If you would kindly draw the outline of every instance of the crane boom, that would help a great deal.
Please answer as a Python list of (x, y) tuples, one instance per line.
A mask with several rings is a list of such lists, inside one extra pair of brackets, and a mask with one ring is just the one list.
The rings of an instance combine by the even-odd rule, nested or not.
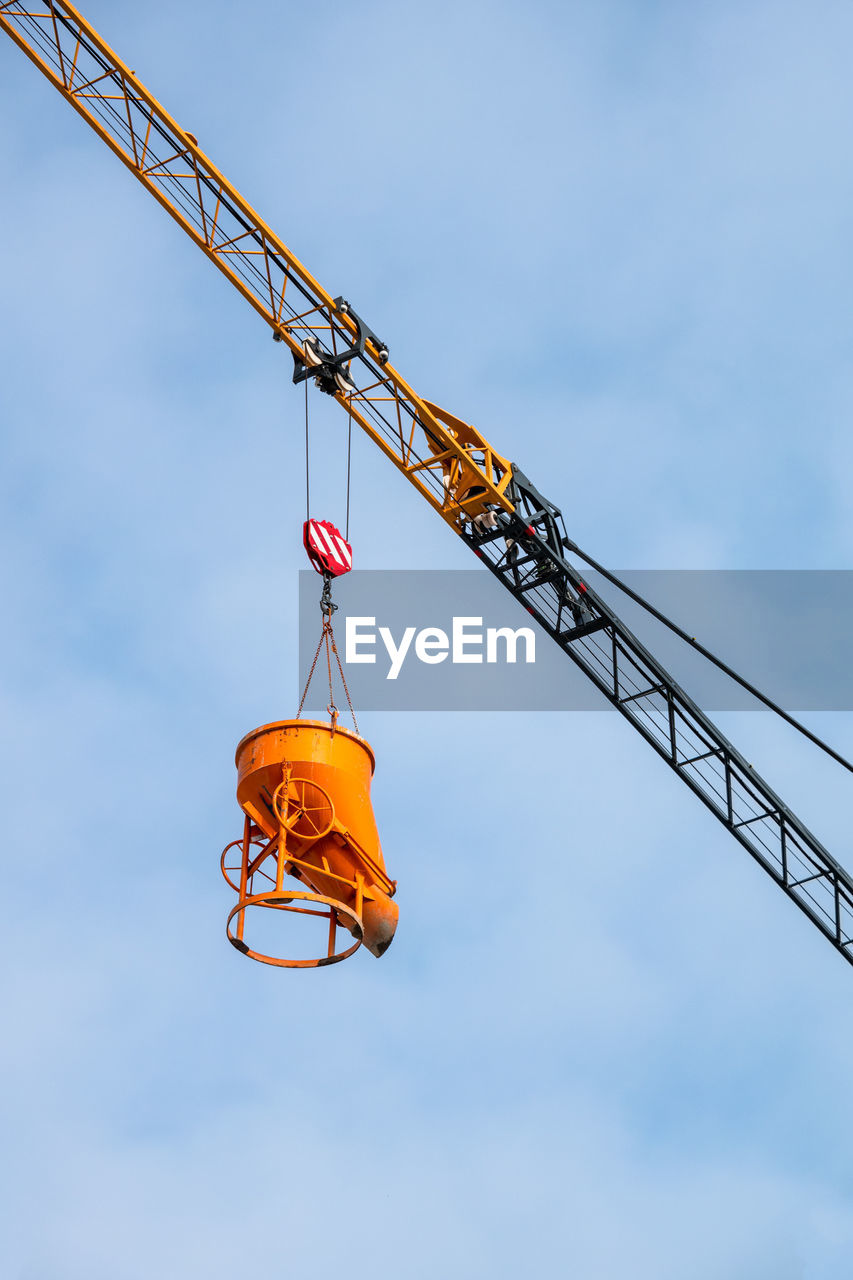
[(559, 509), (542, 496), (517, 467), (496, 452), (478, 430), (415, 394), (389, 361), (387, 348), (344, 299), (330, 296), (199, 148), (196, 138), (181, 128), (70, 3), (50, 0), (36, 13), (19, 0), (0, 4), (0, 25), (263, 318), (294, 355), (294, 382), (312, 376), (323, 391), (333, 396), (504, 585), (849, 962), (853, 964), (853, 879), (683, 690), (565, 557), (572, 550)]

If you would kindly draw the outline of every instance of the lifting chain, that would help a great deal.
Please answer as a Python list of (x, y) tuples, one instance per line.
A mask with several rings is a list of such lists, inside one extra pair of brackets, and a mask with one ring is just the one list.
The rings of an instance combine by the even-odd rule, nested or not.
[(333, 654), (348, 705), (355, 733), (359, 733), (357, 721), (341, 661), (335, 642), (332, 620), (332, 616), (338, 607), (331, 599), (331, 575), (324, 572), (323, 579), (324, 583), (320, 603), (323, 621), (321, 634), (302, 695), (297, 714), (297, 719), (301, 718), (302, 712), (322, 648), (325, 644), (329, 689), (329, 703), (326, 709), (330, 717), (331, 731), (333, 736), (340, 713), (334, 701), (332, 659)]

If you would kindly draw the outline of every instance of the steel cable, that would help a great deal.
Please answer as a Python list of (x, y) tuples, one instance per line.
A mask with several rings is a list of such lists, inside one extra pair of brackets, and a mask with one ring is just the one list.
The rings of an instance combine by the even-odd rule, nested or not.
[(722, 672), (781, 718), (847, 770), (853, 774), (853, 764), (799, 721), (724, 662), (638, 593), (581, 549), (573, 541), (568, 540), (568, 549), (577, 555), (595, 571), (600, 574)]

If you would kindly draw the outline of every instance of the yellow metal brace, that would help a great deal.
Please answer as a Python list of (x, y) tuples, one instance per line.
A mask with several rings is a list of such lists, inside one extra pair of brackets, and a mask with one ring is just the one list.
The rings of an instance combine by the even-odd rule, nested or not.
[[(359, 345), (360, 327), (347, 308), (331, 297), (203, 153), (194, 135), (183, 130), (71, 4), (50, 0), (34, 9), (19, 0), (0, 2), (0, 25), (260, 315), (303, 367), (313, 365), (317, 342), (333, 361)], [(389, 361), (371, 333), (331, 394), (449, 524), (458, 529), (485, 509), (514, 511), (508, 492), (512, 476), (510, 463), (494, 451), (479, 431), (417, 396)]]

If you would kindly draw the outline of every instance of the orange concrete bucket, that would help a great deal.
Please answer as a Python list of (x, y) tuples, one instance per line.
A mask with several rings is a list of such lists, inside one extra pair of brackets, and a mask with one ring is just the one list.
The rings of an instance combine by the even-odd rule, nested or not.
[[(342, 961), (364, 943), (374, 955), (381, 956), (393, 940), (399, 911), (392, 899), (397, 885), (387, 877), (370, 797), (370, 783), (376, 761), (369, 743), (356, 734), (320, 721), (290, 720), (265, 725), (244, 736), (236, 749), (237, 799), (245, 815), (243, 837), (227, 845), (221, 860), (223, 875), (239, 897), (228, 918), (227, 933), (233, 945), (251, 958), (282, 967), (316, 967)], [(247, 915), (260, 909), (313, 917), (328, 924), (324, 956), (294, 961), (253, 949), (245, 939)], [(337, 931), (342, 926), (355, 940), (338, 952)], [(285, 877), (299, 882), (303, 889), (291, 888)]]

